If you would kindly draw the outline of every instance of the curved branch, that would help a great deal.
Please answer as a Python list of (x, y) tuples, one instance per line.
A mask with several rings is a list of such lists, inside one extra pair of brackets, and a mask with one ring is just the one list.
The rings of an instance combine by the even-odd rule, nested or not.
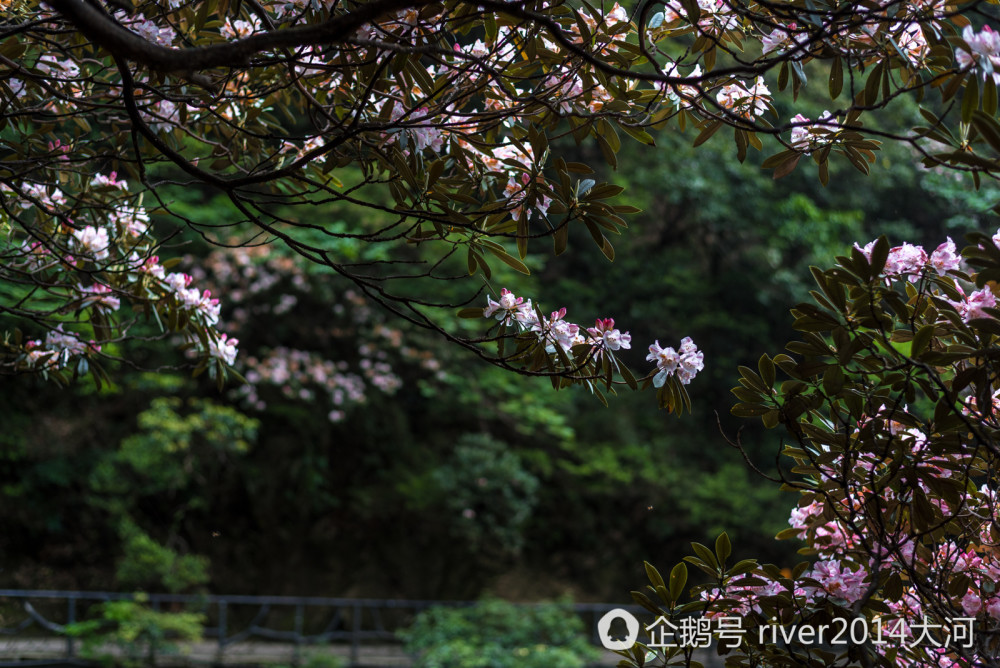
[(366, 23), (372, 22), (387, 14), (406, 8), (418, 8), (431, 4), (435, 0), (375, 0), (317, 25), (306, 25), (264, 32), (230, 42), (191, 48), (175, 49), (154, 44), (118, 24), (102, 9), (83, 0), (46, 0), (49, 4), (88, 38), (111, 53), (143, 64), (151, 69), (168, 72), (191, 72), (218, 67), (244, 67), (250, 65), (254, 55), (269, 50), (307, 45), (320, 45), (341, 42), (347, 39)]

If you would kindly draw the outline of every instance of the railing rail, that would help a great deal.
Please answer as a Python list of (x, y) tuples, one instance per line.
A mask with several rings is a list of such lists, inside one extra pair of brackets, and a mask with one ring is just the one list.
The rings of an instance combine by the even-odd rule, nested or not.
[[(222, 663), (228, 648), (237, 643), (255, 639), (290, 643), (294, 646), (293, 663), (299, 663), (303, 646), (325, 643), (349, 643), (351, 667), (359, 666), (359, 651), (363, 642), (378, 641), (389, 644), (400, 643), (395, 632), (417, 613), (433, 606), (472, 606), (475, 601), (453, 601), (318, 597), (152, 593), (142, 595), (152, 608), (159, 610), (166, 606), (187, 606), (201, 611), (210, 622), (204, 629), (204, 637), (216, 640), (216, 663)], [(122, 600), (135, 600), (137, 595), (119, 592), (0, 589), (0, 599), (18, 599), (27, 616), (20, 623), (8, 627), (0, 626), (0, 634), (10, 636), (22, 635), (36, 626), (50, 636), (65, 637), (65, 659), (71, 661), (78, 655), (75, 638), (65, 632), (66, 626), (79, 621), (85, 604)], [(575, 603), (570, 605), (576, 614), (581, 615), (591, 631), (591, 641), (598, 646), (597, 620), (612, 608), (623, 608), (634, 613), (644, 612), (638, 606), (601, 603)], [(65, 601), (64, 622), (47, 618), (31, 602), (35, 603)], [(267, 623), (272, 615), (291, 622), (291, 628), (274, 628)], [(326, 624), (316, 624), (317, 617), (327, 619)], [(307, 627), (307, 613), (312, 613), (312, 623)], [(395, 619), (396, 623), (386, 623), (386, 616)], [(541, 604), (522, 603), (517, 605), (532, 606)], [(239, 608), (242, 615), (233, 614)]]

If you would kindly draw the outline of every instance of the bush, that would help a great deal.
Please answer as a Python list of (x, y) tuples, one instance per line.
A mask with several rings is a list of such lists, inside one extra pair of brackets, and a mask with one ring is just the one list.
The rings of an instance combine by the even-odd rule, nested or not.
[(465, 434), (459, 440), (452, 455), (444, 465), (434, 471), (433, 477), (445, 500), (445, 504), (457, 535), (475, 549), (482, 550), (487, 548), (505, 554), (517, 554), (524, 545), (524, 529), (537, 503), (538, 479), (524, 468), (521, 458), (504, 443), (484, 434)]
[(83, 656), (100, 661), (103, 665), (154, 666), (156, 654), (177, 652), (174, 642), (197, 642), (201, 640), (205, 620), (202, 614), (190, 612), (163, 612), (150, 609), (147, 604), (148, 598), (138, 593), (133, 600), (108, 601), (96, 607), (99, 617), (67, 626), (66, 633), (83, 640)]
[(598, 651), (588, 643), (583, 623), (567, 602), (541, 604), (529, 607), (516, 605), (496, 599), (484, 599), (472, 606), (461, 608), (433, 607), (419, 614), (411, 628), (401, 633), (408, 652), (418, 654), (414, 668), (580, 668), (598, 657)]

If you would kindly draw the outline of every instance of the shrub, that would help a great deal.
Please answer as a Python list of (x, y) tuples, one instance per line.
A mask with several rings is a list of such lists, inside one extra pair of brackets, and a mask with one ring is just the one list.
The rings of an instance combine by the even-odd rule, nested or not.
[(414, 668), (579, 668), (596, 659), (598, 652), (587, 641), (583, 623), (566, 601), (528, 606), (521, 606), (488, 597), (472, 606), (462, 608), (434, 607), (419, 614), (411, 628), (401, 633), (408, 652), (418, 654)]
[(204, 621), (204, 616), (198, 613), (186, 612), (162, 612), (148, 608), (146, 596), (137, 593), (134, 600), (108, 601), (96, 607), (98, 617), (67, 626), (66, 632), (83, 640), (83, 656), (100, 661), (104, 665), (118, 664), (128, 666), (154, 665), (156, 654), (176, 652), (175, 641), (197, 642), (201, 640)]

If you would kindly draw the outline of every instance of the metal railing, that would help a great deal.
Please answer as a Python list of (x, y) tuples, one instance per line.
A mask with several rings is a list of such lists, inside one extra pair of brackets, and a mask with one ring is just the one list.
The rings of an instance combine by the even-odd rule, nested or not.
[[(230, 595), (142, 594), (152, 609), (198, 611), (206, 616), (207, 623), (203, 630), (204, 637), (214, 639), (215, 649), (214, 663), (223, 664), (227, 649), (238, 643), (254, 640), (291, 644), (293, 649), (292, 664), (300, 663), (302, 647), (323, 644), (349, 645), (350, 667), (359, 666), (360, 648), (367, 643), (400, 644), (396, 631), (409, 625), (417, 613), (433, 606), (470, 606), (474, 601), (450, 601)], [(136, 599), (134, 594), (103, 592), (0, 589), (0, 603), (13, 599), (20, 602), (26, 617), (14, 626), (0, 626), (0, 635), (15, 636), (27, 635), (65, 638), (64, 660), (71, 661), (78, 657), (77, 638), (66, 633), (66, 627), (82, 620), (87, 607), (103, 602)], [(581, 615), (591, 632), (591, 641), (598, 646), (597, 620), (612, 608), (624, 608), (634, 613), (644, 612), (638, 606), (597, 603), (575, 603), (570, 605), (576, 614)], [(61, 620), (52, 619), (62, 608)], [(526, 606), (539, 604), (516, 604)]]

